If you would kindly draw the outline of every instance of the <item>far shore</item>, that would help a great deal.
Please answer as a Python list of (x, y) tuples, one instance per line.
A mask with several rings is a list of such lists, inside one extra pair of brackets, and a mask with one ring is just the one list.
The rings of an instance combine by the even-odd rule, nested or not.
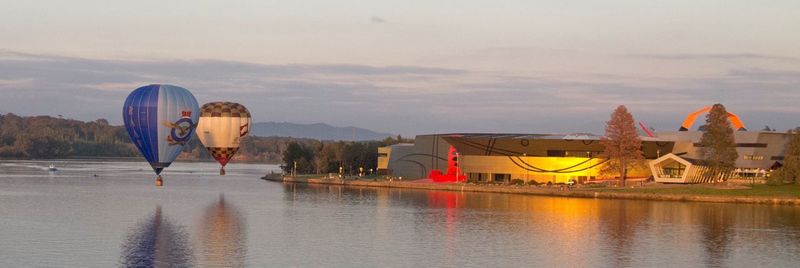
[(800, 186), (794, 185), (775, 186), (740, 184), (703, 184), (699, 185), (657, 184), (653, 183), (626, 188), (618, 187), (576, 187), (558, 186), (546, 187), (511, 185), (476, 184), (466, 183), (433, 183), (427, 180), (401, 180), (330, 179), (320, 176), (301, 176), (297, 177), (283, 176), (279, 174), (269, 174), (261, 179), (279, 182), (336, 185), (362, 187), (404, 188), (409, 189), (445, 191), (521, 194), (560, 197), (615, 199), (627, 199), (665, 201), (679, 201), (752, 204), (791, 205), (800, 206)]
[[(0, 161), (56, 161), (54, 162), (63, 161), (78, 161), (82, 160), (97, 161), (104, 161), (115, 162), (113, 161), (125, 162), (140, 161), (138, 162), (147, 161), (142, 157), (103, 157), (81, 156), (73, 156), (75, 157), (52, 158), (0, 158)], [(276, 165), (280, 165), (280, 163), (274, 162), (266, 162), (259, 160), (235, 160), (230, 162), (232, 164), (257, 164)], [(216, 163), (216, 160), (212, 159), (198, 159), (178, 158), (173, 162), (181, 163), (179, 162), (188, 163)]]

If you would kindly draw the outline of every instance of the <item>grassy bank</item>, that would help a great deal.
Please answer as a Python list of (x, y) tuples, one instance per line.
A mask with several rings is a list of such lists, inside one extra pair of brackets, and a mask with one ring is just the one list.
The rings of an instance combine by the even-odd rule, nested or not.
[(687, 195), (710, 196), (742, 196), (765, 197), (791, 197), (800, 198), (800, 185), (791, 184), (789, 185), (772, 186), (770, 185), (755, 185), (753, 186), (747, 185), (742, 188), (737, 188), (731, 189), (719, 187), (712, 185), (667, 185), (659, 187), (623, 188), (594, 188), (593, 191), (604, 192), (631, 193), (649, 194), (670, 195)]
[(326, 184), (362, 187), (381, 187), (444, 191), (473, 192), (538, 195), (560, 197), (587, 198), (653, 200), (660, 201), (683, 201), (729, 203), (769, 204), (778, 205), (793, 205), (800, 206), (800, 186), (796, 185), (771, 186), (763, 185), (757, 185), (753, 187), (738, 185), (717, 185), (713, 184), (701, 185), (668, 185), (651, 183), (639, 188), (597, 187), (554, 187), (478, 184), (452, 183), (433, 183), (421, 180), (415, 181), (359, 180), (346, 179), (348, 180), (301, 177), (282, 177), (278, 174), (273, 174), (262, 178), (266, 180), (288, 183)]

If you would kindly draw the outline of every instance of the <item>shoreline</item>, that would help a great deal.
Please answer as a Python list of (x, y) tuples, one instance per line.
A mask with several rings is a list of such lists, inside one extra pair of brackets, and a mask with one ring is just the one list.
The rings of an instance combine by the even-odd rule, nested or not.
[[(0, 157), (0, 162), (4, 161), (11, 162), (29, 161), (48, 162), (80, 161), (82, 160), (104, 162), (147, 162), (143, 157), (76, 157), (54, 158), (4, 158)], [(172, 163), (217, 163), (217, 161), (213, 159), (182, 159), (178, 158)], [(280, 165), (280, 163), (273, 163), (257, 161), (246, 161), (241, 160), (237, 161), (231, 161), (230, 164), (255, 164), (276, 165)]]
[(481, 185), (457, 183), (449, 183), (445, 184), (414, 181), (379, 181), (345, 180), (318, 178), (299, 178), (283, 177), (279, 174), (273, 174), (262, 177), (262, 180), (278, 182), (349, 186), (383, 188), (397, 188), (438, 191), (473, 192), (533, 195), (543, 196), (577, 198), (612, 199), (646, 200), (657, 201), (671, 201), (721, 203), (786, 205), (800, 206), (800, 198), (783, 196), (730, 196), (687, 194), (663, 194), (599, 191), (589, 188), (574, 188), (567, 190), (561, 190), (557, 188), (543, 188), (524, 186), (500, 185)]

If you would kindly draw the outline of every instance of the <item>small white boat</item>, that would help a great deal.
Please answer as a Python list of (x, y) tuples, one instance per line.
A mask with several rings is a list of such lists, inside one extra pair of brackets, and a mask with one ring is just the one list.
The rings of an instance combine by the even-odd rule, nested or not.
[(55, 165), (54, 164), (50, 164), (48, 168), (49, 173), (50, 172), (55, 172), (59, 170), (55, 167)]

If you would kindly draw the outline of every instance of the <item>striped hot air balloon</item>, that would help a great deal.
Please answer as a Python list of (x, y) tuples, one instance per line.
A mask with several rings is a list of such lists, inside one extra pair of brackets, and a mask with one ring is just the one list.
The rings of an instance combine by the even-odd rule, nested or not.
[(241, 104), (230, 102), (211, 102), (203, 105), (201, 109), (200, 118), (198, 125), (198, 137), (202, 143), (213, 157), (221, 164), (220, 175), (225, 175), (224, 167), (239, 149), (241, 138), (245, 137), (249, 132), (251, 120), (251, 116), (248, 110)]
[(156, 185), (160, 186), (164, 183), (159, 173), (173, 162), (193, 136), (198, 121), (199, 111), (196, 99), (187, 89), (170, 85), (153, 84), (136, 89), (128, 95), (123, 108), (123, 117), (125, 126), (132, 141), (149, 163), (157, 175)]

